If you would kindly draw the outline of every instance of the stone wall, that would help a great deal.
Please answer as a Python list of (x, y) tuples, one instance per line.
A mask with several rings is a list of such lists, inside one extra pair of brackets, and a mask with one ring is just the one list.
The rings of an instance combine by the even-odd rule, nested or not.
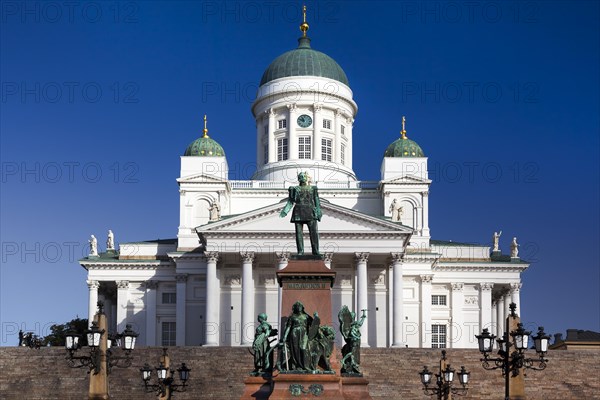
[[(25, 348), (5, 347), (0, 349), (0, 399), (13, 400), (57, 399), (66, 400), (87, 398), (88, 376), (85, 369), (71, 369), (66, 365), (64, 348), (43, 348), (38, 350)], [(246, 348), (200, 347), (173, 347), (168, 350), (174, 367), (184, 361), (192, 369), (189, 392), (175, 394), (173, 399), (216, 399), (220, 400), (239, 399), (243, 391), (243, 378), (252, 368), (252, 358)], [(600, 399), (600, 375), (597, 371), (600, 350), (550, 351), (548, 367), (543, 371), (527, 370), (526, 381), (527, 398), (545, 400)], [(436, 373), (441, 352), (433, 349), (379, 349), (363, 349), (363, 368), (366, 376), (370, 381), (370, 392), (374, 399), (421, 399), (428, 398), (422, 391), (418, 373), (426, 365)], [(457, 371), (463, 364), (471, 373), (471, 388), (464, 399), (503, 400), (504, 386), (500, 371), (487, 371), (482, 368), (477, 350), (448, 349), (447, 359)], [(114, 368), (109, 378), (112, 399), (134, 400), (156, 398), (152, 394), (144, 392), (139, 369), (146, 361), (154, 368), (162, 351), (160, 348), (140, 348), (135, 350), (133, 365), (127, 369)]]

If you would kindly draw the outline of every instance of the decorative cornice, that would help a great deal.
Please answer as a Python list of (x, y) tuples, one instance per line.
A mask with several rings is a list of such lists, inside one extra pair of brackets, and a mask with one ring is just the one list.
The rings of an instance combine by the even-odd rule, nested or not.
[(367, 263), (370, 253), (368, 252), (356, 252), (355, 255), (355, 260), (359, 263)]
[(529, 264), (494, 263), (472, 263), (474, 264), (456, 262), (452, 264), (446, 264), (441, 262), (432, 266), (432, 270), (437, 271), (474, 272), (523, 272), (528, 268)]

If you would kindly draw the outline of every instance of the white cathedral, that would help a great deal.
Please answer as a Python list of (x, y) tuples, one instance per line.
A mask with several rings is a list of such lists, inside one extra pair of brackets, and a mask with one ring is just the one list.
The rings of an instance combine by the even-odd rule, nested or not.
[(429, 186), (427, 158), (418, 143), (408, 138), (403, 122), (401, 136), (384, 150), (379, 181), (359, 181), (353, 170), (353, 122), (358, 109), (346, 75), (336, 61), (311, 47), (311, 41), (306, 35), (308, 24), (304, 21), (298, 47), (277, 57), (264, 71), (252, 110), (256, 123), (256, 155), (258, 167), (251, 180), (229, 180), (225, 149), (209, 136), (205, 121), (203, 136), (190, 143), (181, 159), (179, 183), (180, 219), (176, 239), (121, 243), (117, 251), (114, 247), (114, 237), (110, 231), (106, 252), (97, 252), (97, 240), (93, 238), (91, 254), (79, 262), (87, 271), (90, 321), (94, 316), (98, 299), (104, 300), (110, 331), (121, 332), (129, 322), (140, 334), (137, 343), (152, 346), (249, 346), (253, 341), (256, 315), (264, 311), (273, 325), (292, 310), (280, 310), (281, 298), (275, 272), (285, 267), (291, 254), (296, 251), (294, 226), (278, 216), (288, 196), (288, 186), (297, 185), (298, 171), (307, 171), (320, 192), (323, 217), (319, 225), (320, 247), (326, 266), (337, 273), (332, 292), (332, 316), (344, 305), (356, 310), (368, 309), (362, 332), (363, 345), (373, 347), (476, 348), (475, 336), (485, 327), (501, 336), (509, 303), (515, 302), (520, 310), (521, 273), (530, 265), (519, 259), (515, 240), (511, 255), (501, 255), (495, 233), (493, 247), (431, 239), (429, 217)]

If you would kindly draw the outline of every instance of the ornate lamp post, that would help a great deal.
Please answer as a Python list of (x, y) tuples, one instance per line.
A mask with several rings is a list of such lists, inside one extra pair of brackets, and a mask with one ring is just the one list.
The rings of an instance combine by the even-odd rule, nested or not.
[[(502, 338), (496, 339), (496, 336), (489, 333), (488, 329), (484, 329), (481, 335), (476, 335), (480, 351), (484, 357), (480, 360), (485, 370), (501, 369), (505, 380), (505, 400), (518, 400), (525, 399), (524, 380), (520, 369), (545, 370), (548, 360), (544, 358), (548, 349), (549, 336), (545, 334), (543, 327), (539, 327), (537, 335), (532, 337), (538, 359), (526, 358), (524, 353), (528, 347), (531, 332), (525, 330), (516, 313), (516, 303), (511, 303), (509, 307), (511, 312), (507, 319), (507, 326), (510, 330), (509, 334), (505, 332)], [(499, 357), (490, 357), (495, 338), (499, 348), (498, 353)]]
[(191, 369), (189, 369), (184, 362), (177, 370), (181, 384), (175, 384), (174, 373), (176, 372), (170, 368), (170, 358), (167, 352), (167, 348), (163, 348), (163, 354), (160, 359), (159, 365), (156, 369), (157, 384), (150, 383), (152, 376), (152, 369), (147, 363), (140, 369), (146, 392), (153, 392), (157, 393), (159, 399), (170, 400), (173, 392), (185, 392), (187, 388), (187, 383)]
[(437, 399), (442, 400), (450, 400), (453, 395), (465, 395), (469, 387), (467, 387), (470, 374), (463, 365), (458, 373), (459, 381), (462, 387), (457, 387), (453, 386), (455, 371), (449, 364), (446, 364), (446, 351), (442, 349), (442, 356), (440, 363), (439, 374), (435, 374), (436, 380), (435, 387), (428, 387), (431, 383), (434, 374), (428, 370), (427, 366), (424, 367), (423, 371), (419, 373), (423, 387), (424, 392), (431, 396), (437, 396)]
[[(124, 368), (131, 366), (131, 352), (134, 348), (136, 339), (138, 334), (132, 330), (130, 325), (127, 325), (126, 330), (122, 333), (117, 335), (109, 340), (108, 335), (105, 335), (107, 326), (107, 321), (103, 309), (103, 302), (98, 301), (98, 311), (94, 318), (91, 328), (86, 331), (87, 340), (90, 354), (78, 356), (77, 352), (82, 346), (80, 342), (80, 336), (76, 333), (72, 331), (67, 332), (66, 336), (65, 347), (67, 351), (67, 362), (70, 367), (74, 368), (89, 367), (90, 373), (89, 399), (109, 399), (108, 388), (108, 375), (113, 366)], [(111, 345), (120, 343), (124, 352), (124, 356), (118, 356), (114, 354)]]

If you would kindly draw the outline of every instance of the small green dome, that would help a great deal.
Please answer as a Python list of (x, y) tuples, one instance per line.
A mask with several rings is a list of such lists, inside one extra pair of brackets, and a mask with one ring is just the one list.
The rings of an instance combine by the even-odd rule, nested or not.
[(185, 151), (184, 156), (205, 156), (209, 157), (214, 156), (225, 156), (225, 152), (220, 144), (211, 138), (207, 136), (201, 137), (195, 140), (189, 145)]
[(389, 145), (385, 151), (384, 157), (425, 157), (424, 153), (420, 146), (414, 141), (405, 137), (401, 137)]
[(346, 74), (337, 62), (327, 55), (321, 52), (314, 50), (310, 47), (310, 39), (307, 37), (302, 37), (298, 39), (299, 45), (296, 49), (286, 52), (275, 59), (264, 72), (259, 86), (263, 85), (279, 78), (295, 76), (314, 76), (328, 78), (338, 81), (349, 86), (348, 80)]

